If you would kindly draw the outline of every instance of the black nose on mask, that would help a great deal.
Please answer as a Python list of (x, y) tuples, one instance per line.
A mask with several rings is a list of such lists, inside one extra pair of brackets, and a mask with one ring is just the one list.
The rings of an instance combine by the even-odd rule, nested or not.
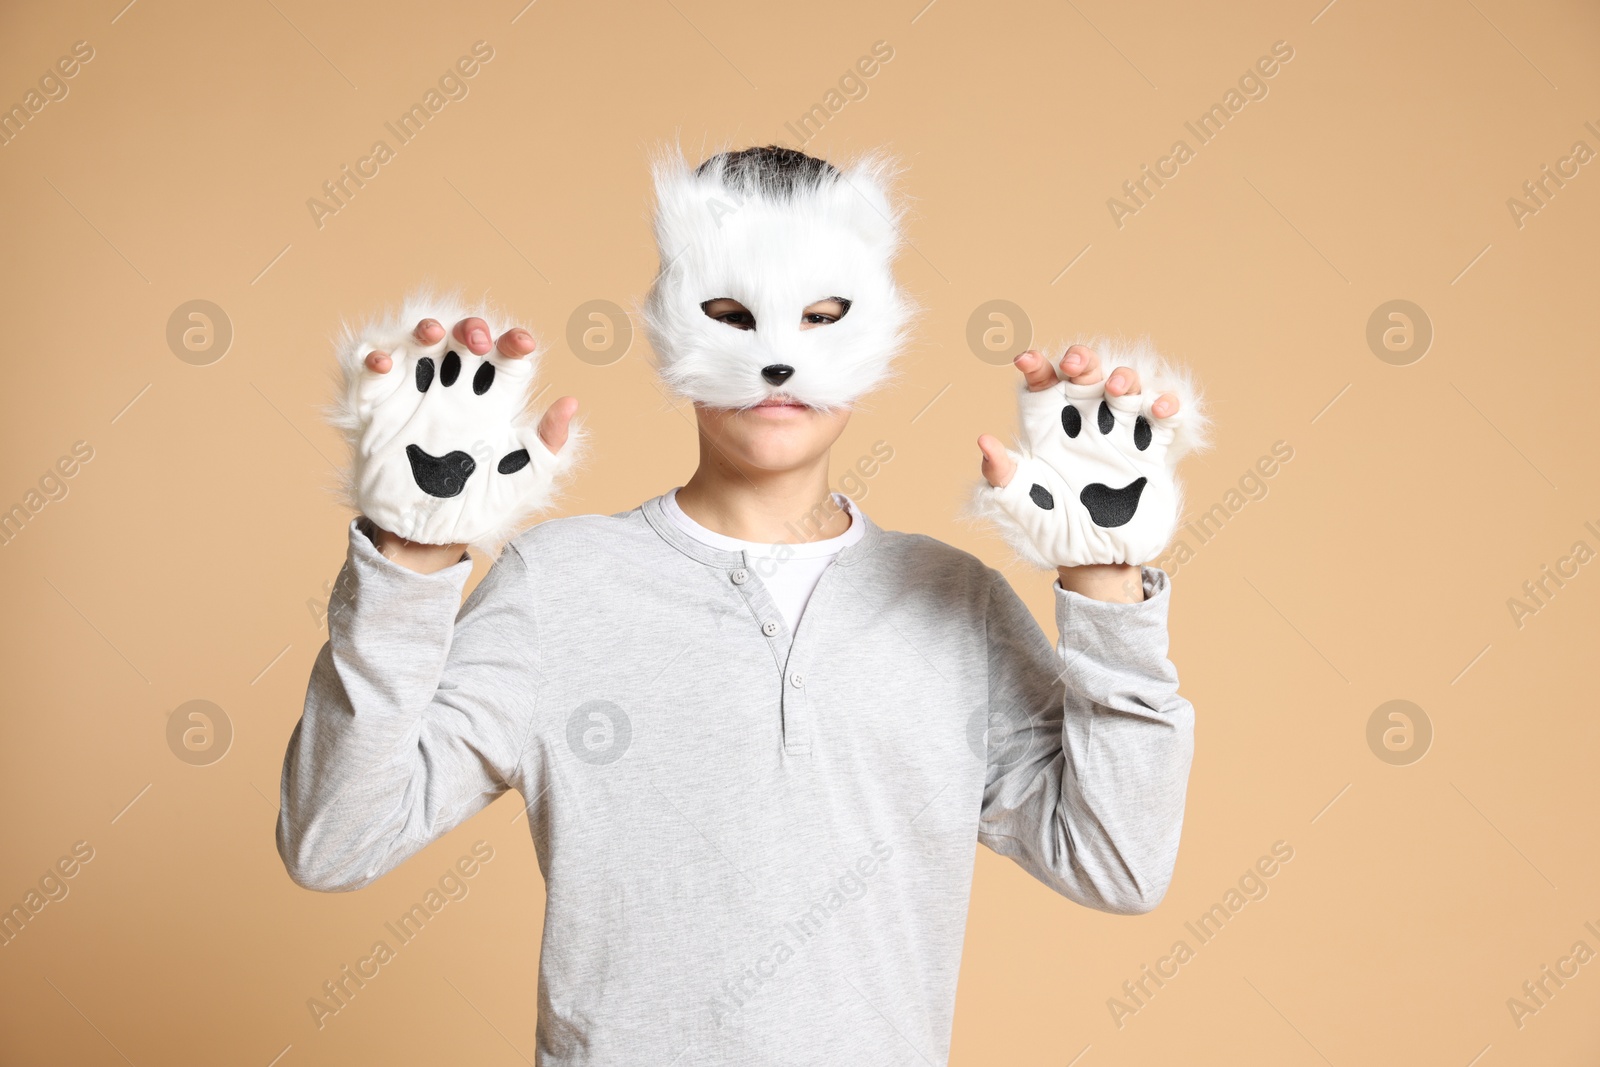
[(773, 386), (780, 386), (794, 374), (795, 370), (792, 366), (779, 364), (764, 367), (761, 372), (763, 379)]

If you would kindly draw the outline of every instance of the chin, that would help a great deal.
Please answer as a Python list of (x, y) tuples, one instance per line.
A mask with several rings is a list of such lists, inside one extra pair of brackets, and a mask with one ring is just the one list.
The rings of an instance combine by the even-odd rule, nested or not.
[(740, 465), (768, 471), (794, 469), (808, 464), (824, 456), (842, 431), (848, 418), (848, 410), (828, 412), (798, 403), (782, 403), (731, 409), (700, 409), (712, 439), (728, 458)]

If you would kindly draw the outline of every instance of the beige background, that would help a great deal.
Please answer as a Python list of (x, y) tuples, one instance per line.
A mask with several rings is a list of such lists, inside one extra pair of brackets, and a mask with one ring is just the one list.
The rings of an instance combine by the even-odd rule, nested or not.
[[(279, 766), (324, 629), (315, 612), (342, 557), (345, 519), (329, 491), (339, 441), (319, 420), (339, 317), (379, 308), (424, 278), (495, 296), (550, 340), (549, 395), (578, 394), (596, 438), (595, 461), (564, 509), (617, 512), (685, 479), (695, 455), (688, 415), (653, 386), (642, 340), (607, 367), (578, 360), (564, 339), (569, 315), (590, 299), (632, 305), (652, 276), (645, 155), (676, 135), (691, 149), (797, 139), (786, 130), (881, 40), (894, 53), (805, 147), (834, 157), (883, 144), (901, 155), (915, 209), (900, 275), (929, 309), (900, 385), (860, 413), (835, 454), (841, 472), (881, 438), (895, 449), (862, 501), (882, 525), (934, 534), (1002, 564), (1001, 542), (955, 517), (976, 468), (975, 435), (1011, 426), (1011, 371), (978, 358), (966, 340), (969, 316), (994, 298), (1019, 304), (1041, 342), (1097, 331), (1142, 332), (1199, 369), (1218, 417), (1218, 447), (1186, 466), (1192, 512), (1211, 508), (1280, 440), (1294, 455), (1176, 574), (1171, 652), (1198, 712), (1197, 751), (1177, 880), (1153, 915), (1116, 918), (1069, 905), (996, 856), (980, 851), (952, 1054), (955, 1064), (1581, 1064), (1600, 1055), (1600, 963), (1591, 962), (1518, 1026), (1506, 1002), (1600, 927), (1594, 666), (1600, 563), (1589, 562), (1518, 628), (1506, 602), (1581, 541), (1600, 551), (1594, 322), (1600, 163), (1589, 163), (1519, 228), (1506, 201), (1582, 142), (1600, 151), (1600, 15), (1592, 5), (1484, 1), (1183, 4), (742, 4), (698, 0), (354, 4), (110, 2), (8, 6), (0, 29), (0, 103), (18, 102), (80, 40), (94, 55), (0, 152), (9, 348), (0, 398), (0, 509), (18, 505), (78, 440), (94, 455), (0, 552), (5, 664), (0, 902), (10, 908), (79, 840), (95, 855), (0, 953), (0, 1060), (7, 1064), (518, 1064), (531, 1059), (542, 887), (517, 799), (510, 796), (361, 893), (316, 896), (290, 884), (272, 845)], [(480, 839), (496, 856), (427, 930), (318, 1031), (305, 1003)], [(320, 229), (306, 205), (480, 39), (494, 58)], [(1278, 40), (1294, 59), (1120, 229), (1106, 200), (1158, 158)], [(1278, 840), (1295, 857), (1121, 1027), (1106, 1002), (1156, 960)], [(1435, 331), (1426, 357), (1405, 367), (1379, 361), (1365, 339), (1369, 316), (1395, 298), (1419, 304)], [(168, 715), (197, 698), (220, 706), (235, 734), (221, 761), (192, 766), (167, 746)], [(192, 366), (167, 346), (168, 317), (195, 298), (223, 308), (235, 336), (223, 359)], [(1368, 718), (1395, 698), (1420, 706), (1435, 735), (1424, 759), (1397, 767), (1368, 747)], [(1050, 631), (1048, 577), (1007, 563), (1007, 572)]]

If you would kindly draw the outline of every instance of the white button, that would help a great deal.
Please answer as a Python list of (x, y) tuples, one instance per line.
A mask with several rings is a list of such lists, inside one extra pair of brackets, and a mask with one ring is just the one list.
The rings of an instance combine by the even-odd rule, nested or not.
[(798, 688), (803, 686), (803, 676), (797, 672), (792, 674), (790, 680), (792, 685)]
[(774, 622), (767, 622), (762, 626), (762, 631), (765, 635), (770, 637), (775, 635), (778, 631), (778, 625)]
[(732, 572), (730, 576), (732, 581), (736, 584), (744, 584), (748, 577), (748, 572), (743, 569), (737, 569)]

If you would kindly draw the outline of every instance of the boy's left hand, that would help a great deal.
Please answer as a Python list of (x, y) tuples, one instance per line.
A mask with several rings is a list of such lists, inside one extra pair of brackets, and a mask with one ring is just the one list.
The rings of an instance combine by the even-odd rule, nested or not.
[[(1098, 598), (1142, 600), (1142, 586), (1137, 577), (1129, 584), (1125, 570), (1155, 558), (1170, 540), (1178, 520), (1179, 494), (1172, 474), (1177, 457), (1198, 442), (1200, 426), (1185, 427), (1185, 407), (1193, 407), (1188, 380), (1144, 349), (1124, 352), (1108, 377), (1098, 353), (1076, 344), (1054, 361), (1031, 349), (1014, 361), (1024, 379), (1020, 395), (1022, 452), (1010, 452), (991, 434), (978, 437), (987, 487), (980, 490), (982, 501), (1007, 530), (1013, 545), (1042, 566), (1061, 568), (1064, 589), (1080, 579), (1100, 589), (1113, 582), (1123, 594)], [(1155, 387), (1145, 394), (1146, 377)]]

